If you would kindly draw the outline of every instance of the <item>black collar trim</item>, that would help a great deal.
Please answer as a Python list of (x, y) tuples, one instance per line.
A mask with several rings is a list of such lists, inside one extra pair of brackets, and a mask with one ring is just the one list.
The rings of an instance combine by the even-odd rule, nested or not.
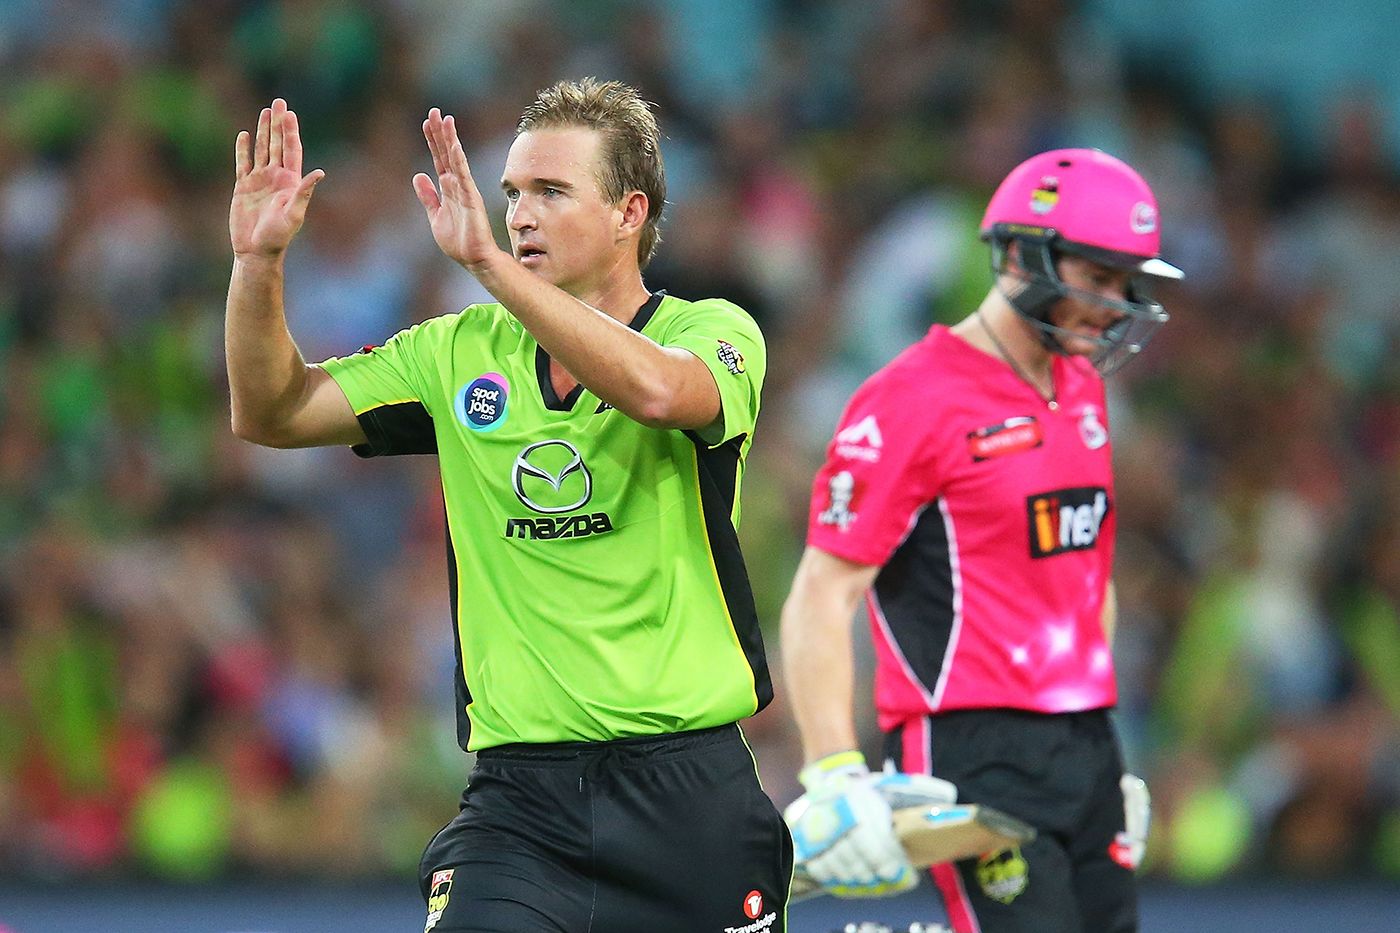
[[(537, 345), (535, 360), (536, 375), (545, 407), (549, 410), (558, 411), (567, 411), (571, 410), (584, 390), (583, 384), (576, 385), (564, 398), (560, 398), (555, 390), (550, 374), (550, 356), (543, 348)], [(638, 310), (628, 325), (634, 331), (641, 332), (655, 314), (666, 295), (665, 289), (652, 293), (648, 299)]]

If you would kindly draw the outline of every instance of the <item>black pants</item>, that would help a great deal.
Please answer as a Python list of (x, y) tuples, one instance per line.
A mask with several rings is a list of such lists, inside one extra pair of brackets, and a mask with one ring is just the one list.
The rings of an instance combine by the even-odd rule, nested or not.
[(992, 806), (1033, 824), (1040, 834), (1031, 844), (985, 860), (972, 859), (931, 869), (955, 933), (1132, 933), (1138, 929), (1135, 871), (1115, 860), (1119, 833), (1126, 829), (1120, 780), (1123, 772), (1118, 743), (1106, 710), (1050, 715), (1012, 710), (955, 711), (912, 721), (886, 736), (886, 755), (906, 771), (929, 773), (956, 783), (960, 801)]
[(783, 933), (786, 923), (786, 901), (792, 873), (792, 844), (782, 818), (759, 784), (753, 758), (736, 724), (693, 732), (598, 743), (510, 746), (481, 751), (463, 796), (461, 813), (429, 843), (420, 865), (420, 884), (428, 905), (430, 933), (657, 933), (739, 933)]

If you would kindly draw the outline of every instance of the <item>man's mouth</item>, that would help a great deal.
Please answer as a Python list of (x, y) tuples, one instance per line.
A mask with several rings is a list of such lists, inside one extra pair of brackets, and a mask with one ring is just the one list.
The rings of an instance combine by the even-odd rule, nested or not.
[(529, 260), (536, 259), (545, 255), (545, 251), (538, 247), (531, 245), (522, 245), (517, 248), (517, 257), (523, 263)]

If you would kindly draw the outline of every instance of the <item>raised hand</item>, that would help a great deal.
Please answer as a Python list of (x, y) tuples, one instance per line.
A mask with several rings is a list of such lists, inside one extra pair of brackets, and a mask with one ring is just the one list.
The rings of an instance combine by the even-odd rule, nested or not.
[(230, 238), (235, 255), (275, 257), (283, 253), (304, 222), (311, 195), (325, 173), (319, 168), (303, 177), (301, 173), (303, 156), (296, 115), (288, 109), (285, 100), (279, 98), (260, 112), (255, 139), (245, 130), (238, 134), (235, 147), (236, 181), (230, 208)]
[(423, 131), (433, 159), (437, 184), (425, 173), (416, 174), (412, 180), (415, 191), (426, 212), (434, 238), (445, 254), (472, 271), (502, 252), (495, 240), (483, 199), (472, 177), (452, 116), (443, 116), (438, 108), (432, 108), (423, 124)]

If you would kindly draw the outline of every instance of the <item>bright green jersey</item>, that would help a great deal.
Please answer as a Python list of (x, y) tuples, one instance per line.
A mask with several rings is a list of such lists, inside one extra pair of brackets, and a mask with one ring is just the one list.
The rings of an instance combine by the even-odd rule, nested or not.
[(481, 305), (424, 322), (394, 336), (384, 346), (321, 364), (343, 389), (369, 440), (360, 455), (438, 453), (447, 515), (452, 616), (455, 628), (459, 741), (470, 750), (517, 742), (591, 741), (702, 728), (728, 723), (754, 713), (771, 699), (771, 686), (752, 598), (737, 539), (740, 478), (754, 427), (766, 362), (764, 342), (751, 317), (721, 299), (691, 302), (657, 293), (639, 311), (630, 325), (661, 345), (689, 350), (708, 365), (720, 390), (723, 422), (706, 435), (645, 427), (581, 387), (559, 399), (549, 377), (549, 358), (523, 326), (500, 305)]

